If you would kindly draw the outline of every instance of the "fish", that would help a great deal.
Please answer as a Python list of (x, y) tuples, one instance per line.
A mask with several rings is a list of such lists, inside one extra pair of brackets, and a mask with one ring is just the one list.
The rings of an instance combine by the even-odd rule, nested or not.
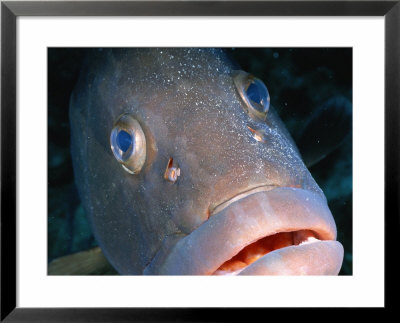
[(344, 251), (341, 243), (336, 240), (337, 232), (335, 221), (323, 193), (305, 165), (295, 143), (272, 105), (268, 89), (262, 80), (242, 70), (229, 56), (224, 49), (212, 48), (105, 48), (101, 49), (88, 49), (78, 80), (70, 99), (71, 152), (76, 184), (95, 237), (104, 255), (120, 275), (338, 275), (342, 264)]
[(48, 275), (115, 275), (115, 269), (111, 266), (107, 260), (99, 247), (95, 247), (90, 249), (70, 254), (54, 259), (49, 263), (48, 268)]

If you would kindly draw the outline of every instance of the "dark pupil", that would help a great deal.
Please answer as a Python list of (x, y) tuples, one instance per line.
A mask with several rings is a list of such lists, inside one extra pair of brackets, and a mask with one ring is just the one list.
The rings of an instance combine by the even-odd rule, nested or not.
[(251, 83), (246, 92), (249, 99), (256, 103), (261, 104), (262, 97), (261, 96), (261, 91), (260, 87), (258, 83)]
[(126, 152), (131, 145), (132, 143), (132, 137), (130, 134), (123, 130), (122, 130), (118, 133), (117, 138), (117, 143), (120, 149), (124, 152)]
[(251, 84), (249, 86), (246, 91), (246, 93), (249, 99), (250, 100), (258, 105), (253, 107), (260, 111), (268, 110), (269, 106), (269, 94), (267, 89), (262, 81), (258, 80), (253, 80)]

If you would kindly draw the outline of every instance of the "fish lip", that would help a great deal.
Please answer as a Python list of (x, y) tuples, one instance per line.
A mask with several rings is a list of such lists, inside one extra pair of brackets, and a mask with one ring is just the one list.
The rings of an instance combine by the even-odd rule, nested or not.
[[(177, 242), (159, 257), (162, 261), (153, 262), (144, 270), (144, 274), (179, 275), (211, 275), (226, 261), (230, 259), (248, 245), (264, 237), (280, 232), (307, 230), (315, 231), (319, 240), (336, 240), (336, 226), (331, 213), (325, 200), (317, 193), (304, 189), (288, 187), (277, 187), (272, 189), (250, 193), (234, 201), (216, 213), (191, 233)], [(245, 210), (248, 205), (257, 205), (260, 204), (261, 209), (256, 209)]]
[[(240, 203), (241, 200), (259, 192), (265, 192), (270, 191), (277, 188), (284, 188), (282, 189), (291, 188), (300, 188), (298, 187), (283, 187), (276, 185), (269, 184), (265, 185), (261, 185), (251, 189), (242, 192), (223, 202), (215, 207), (210, 213), (210, 217), (222, 212), (232, 204), (236, 202)], [(272, 251), (266, 255), (262, 256), (261, 258), (254, 262), (244, 267), (227, 274), (228, 275), (240, 275), (244, 272), (248, 271), (248, 267), (253, 267), (257, 262), (262, 261), (268, 254), (285, 251), (281, 249), (303, 247), (300, 245), (290, 245), (292, 246), (285, 247)], [(325, 233), (316, 231), (316, 232), (320, 237), (323, 236), (328, 239), (316, 239), (316, 241), (308, 242), (306, 244), (313, 243), (317, 243), (323, 241), (332, 241), (332, 239), (329, 239)], [(251, 241), (242, 247), (239, 252), (244, 249), (251, 244), (255, 242), (268, 236), (268, 235), (260, 237)], [(286, 232), (295, 232), (300, 230), (278, 230), (272, 234), (276, 234)], [(335, 237), (333, 240), (336, 238), (336, 228), (332, 232)], [(221, 265), (226, 261), (231, 258), (227, 258)], [(214, 275), (217, 270), (210, 274)]]
[[(278, 249), (268, 253), (257, 260), (236, 272), (235, 275), (337, 275), (341, 268), (343, 262), (344, 252), (344, 248), (340, 242), (331, 240), (317, 240), (312, 242), (297, 245), (293, 245)], [(300, 257), (300, 263), (297, 261)]]
[(268, 191), (273, 189), (279, 187), (278, 185), (270, 184), (266, 184), (264, 185), (260, 185), (237, 194), (214, 207), (210, 212), (209, 210), (210, 217), (215, 215), (221, 212), (231, 204), (235, 202), (239, 201), (244, 198), (255, 193), (264, 191)]

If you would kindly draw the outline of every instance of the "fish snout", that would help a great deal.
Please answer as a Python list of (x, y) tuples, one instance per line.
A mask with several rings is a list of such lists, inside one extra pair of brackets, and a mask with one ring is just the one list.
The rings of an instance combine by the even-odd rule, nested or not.
[(176, 243), (167, 256), (162, 257), (163, 263), (156, 266), (149, 264), (144, 273), (151, 274), (204, 275), (261, 275), (336, 275), (340, 270), (343, 258), (343, 246), (336, 240), (336, 227), (331, 213), (325, 201), (316, 193), (301, 189), (284, 187), (250, 193), (234, 201), (220, 210), (213, 216), (190, 234)]

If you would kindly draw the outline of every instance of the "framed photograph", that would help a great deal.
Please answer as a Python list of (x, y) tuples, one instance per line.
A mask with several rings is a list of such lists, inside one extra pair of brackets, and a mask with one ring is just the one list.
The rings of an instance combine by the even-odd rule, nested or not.
[(400, 5), (398, 1), (208, 1), (36, 2), (4, 1), (1, 7), (2, 38), (1, 127), (2, 148), (1, 275), (1, 319), (7, 322), (27, 321), (154, 320), (207, 320), (210, 314), (217, 319), (227, 319), (226, 308), (389, 307), (387, 279), (391, 248), (389, 230), (397, 225), (387, 214), (398, 214), (398, 144)]

